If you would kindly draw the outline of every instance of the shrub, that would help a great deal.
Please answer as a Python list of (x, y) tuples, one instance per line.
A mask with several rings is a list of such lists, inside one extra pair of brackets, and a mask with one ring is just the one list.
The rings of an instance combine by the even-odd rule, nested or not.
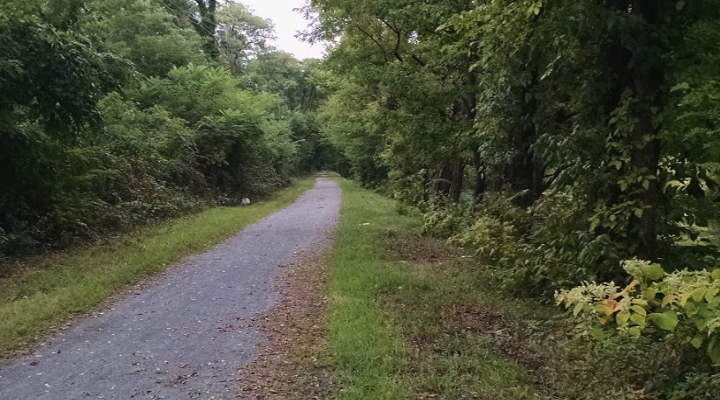
[(678, 271), (668, 274), (657, 264), (634, 259), (623, 262), (623, 267), (631, 277), (631, 282), (624, 288), (613, 283), (595, 284), (587, 283), (573, 289), (560, 291), (556, 296), (556, 301), (572, 310), (573, 315), (583, 317), (583, 321), (578, 325), (580, 329), (597, 338), (602, 338), (606, 332), (618, 332), (635, 337), (646, 335), (662, 340), (672, 340), (684, 346), (690, 346), (695, 349), (703, 348), (712, 364), (720, 364), (720, 298), (720, 268), (713, 271)]
[(426, 210), (423, 216), (423, 226), (422, 230), (423, 234), (438, 238), (447, 239), (461, 232), (469, 227), (474, 219), (472, 208), (462, 204), (451, 202), (445, 198), (439, 196), (435, 196), (429, 200), (423, 208)]

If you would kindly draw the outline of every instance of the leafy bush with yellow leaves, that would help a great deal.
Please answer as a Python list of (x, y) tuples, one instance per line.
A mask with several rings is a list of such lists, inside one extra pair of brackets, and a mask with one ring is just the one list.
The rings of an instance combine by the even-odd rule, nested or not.
[(574, 289), (560, 291), (555, 297), (557, 302), (572, 310), (573, 315), (584, 317), (578, 328), (597, 339), (601, 339), (611, 329), (636, 337), (647, 335), (665, 339), (674, 339), (698, 349), (704, 347), (713, 364), (720, 364), (720, 298), (720, 269), (697, 271), (678, 271), (667, 274), (659, 264), (634, 259), (623, 261), (623, 267), (633, 280), (625, 287), (618, 286), (614, 283), (596, 284), (587, 283)]

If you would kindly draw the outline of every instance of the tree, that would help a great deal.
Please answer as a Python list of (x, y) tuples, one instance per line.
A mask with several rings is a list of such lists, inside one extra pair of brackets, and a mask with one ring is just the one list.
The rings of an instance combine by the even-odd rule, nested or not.
[(94, 2), (90, 6), (97, 17), (86, 25), (85, 30), (94, 34), (101, 39), (105, 47), (114, 54), (132, 61), (137, 71), (147, 76), (164, 76), (172, 68), (203, 61), (201, 39), (191, 27), (179, 27), (174, 23), (172, 14), (152, 0), (109, 0)]
[(244, 68), (252, 59), (256, 58), (267, 49), (267, 40), (274, 38), (274, 30), (272, 23), (255, 15), (245, 6), (239, 3), (227, 3), (218, 10), (217, 15), (218, 24), (216, 33), (218, 44), (223, 60), (234, 75), (239, 76)]
[[(0, 176), (0, 223), (10, 236), (25, 229), (27, 224), (36, 223), (51, 207), (60, 170), (55, 163), (63, 158), (63, 149), (87, 134), (91, 128), (99, 126), (101, 121), (98, 106), (99, 99), (109, 91), (117, 88), (127, 79), (128, 65), (110, 54), (99, 51), (88, 38), (75, 31), (61, 31), (41, 20), (37, 14), (25, 14), (22, 7), (13, 3), (0, 5), (0, 157), (3, 161), (3, 172)], [(33, 240), (28, 235), (19, 241), (29, 243)]]
[(470, 69), (473, 62), (467, 51), (453, 48), (454, 30), (439, 28), (450, 16), (470, 8), (473, 3), (466, 1), (442, 2), (425, 2), (405, 1), (391, 6), (381, 1), (367, 1), (356, 3), (337, 1), (315, 1), (310, 4), (319, 14), (316, 36), (331, 40), (342, 32), (342, 40), (330, 55), (328, 63), (337, 73), (350, 78), (356, 84), (374, 87), (378, 96), (373, 104), (385, 111), (373, 114), (385, 120), (379, 123), (385, 128), (387, 149), (382, 155), (399, 175), (425, 174), (436, 181), (435, 188), (439, 192), (458, 202), (463, 188), (464, 172), (470, 161), (475, 161), (476, 193), (481, 194), (484, 183), (483, 175), (479, 172), (480, 162), (474, 155), (477, 148), (469, 135), (475, 118), (477, 99), (477, 72)]
[(203, 47), (206, 57), (211, 60), (217, 60), (220, 55), (216, 40), (216, 36), (217, 20), (216, 13), (218, 6), (218, 0), (196, 0), (198, 14), (189, 17), (195, 29), (203, 40)]

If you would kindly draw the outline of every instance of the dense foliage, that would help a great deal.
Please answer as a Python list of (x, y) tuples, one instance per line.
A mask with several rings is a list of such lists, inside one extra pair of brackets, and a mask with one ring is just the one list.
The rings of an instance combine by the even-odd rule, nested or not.
[(715, 0), (310, 0), (305, 12), (316, 19), (306, 38), (335, 43), (326, 61), (297, 59), (268, 45), (274, 26), (239, 3), (207, 0), (5, 0), (0, 7), (0, 255), (20, 254), (83, 240), (216, 204), (234, 203), (244, 196), (257, 197), (285, 184), (292, 175), (328, 167), (385, 191), (424, 213), (426, 234), (445, 238), (474, 252), (478, 265), (492, 269), (506, 291), (547, 303), (556, 295), (578, 322), (578, 334), (598, 338), (624, 336), (669, 345), (673, 365), (640, 392), (668, 399), (710, 398), (719, 390), (718, 285), (717, 213), (720, 202), (720, 113), (716, 104), (720, 91), (720, 6)]
[[(324, 79), (333, 92), (319, 112), (322, 131), (349, 161), (352, 174), (368, 186), (381, 187), (425, 213), (427, 233), (447, 238), (476, 252), (477, 261), (494, 269), (507, 290), (548, 302), (553, 292), (593, 281), (602, 286), (583, 286), (569, 303), (597, 324), (602, 302), (621, 301), (628, 304), (599, 319), (603, 324), (613, 317), (622, 333), (645, 334), (656, 340), (670, 340), (662, 331), (676, 334), (667, 321), (677, 322), (688, 335), (672, 343), (697, 356), (678, 359), (680, 374), (688, 373), (686, 381), (704, 382), (697, 391), (653, 387), (671, 398), (697, 398), (718, 380), (713, 364), (718, 362), (715, 328), (707, 314), (717, 318), (716, 286), (717, 246), (713, 233), (718, 211), (718, 84), (720, 76), (720, 6), (716, 1), (632, 0), (509, 1), (433, 0), (312, 0), (307, 11), (319, 13), (311, 38), (337, 42), (324, 65)], [(669, 274), (664, 281), (615, 292), (609, 289), (626, 286), (633, 278), (623, 268), (623, 261), (637, 258), (659, 266)]]
[(255, 198), (286, 184), (291, 176), (321, 168), (334, 157), (319, 136), (314, 112), (325, 94), (315, 82), (318, 61), (300, 61), (267, 45), (266, 39), (273, 36), (272, 25), (239, 4), (180, 0), (8, 0), (0, 5), (0, 256), (21, 254), (96, 238), (104, 234), (179, 215), (214, 204), (231, 204), (246, 196)]

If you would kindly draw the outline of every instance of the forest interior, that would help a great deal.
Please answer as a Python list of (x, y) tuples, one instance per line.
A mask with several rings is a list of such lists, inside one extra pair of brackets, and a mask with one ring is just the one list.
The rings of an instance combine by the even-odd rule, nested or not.
[[(262, 209), (263, 216), (292, 202), (310, 181), (294, 179), (320, 171), (337, 171), (343, 195), (339, 226), (323, 264), (324, 283), (313, 288), (325, 294), (323, 343), (296, 349), (302, 374), (330, 373), (321, 391), (285, 383), (272, 392), (303, 394), (300, 398), (387, 399), (720, 399), (720, 39), (720, 1), (711, 0), (309, 0), (299, 12), (310, 24), (302, 39), (328, 45), (326, 58), (301, 60), (272, 46), (273, 24), (239, 2), (215, 0), (5, 0), (0, 3), (0, 289), (0, 310), (35, 294), (56, 290), (47, 282), (17, 290), (17, 285), (50, 268), (47, 260), (119, 241), (145, 241), (147, 230), (190, 219), (189, 231), (222, 219), (237, 218), (220, 234), (193, 238), (196, 252), (252, 222), (232, 213), (243, 199), (279, 199)], [(28, 345), (51, 324), (40, 324), (3, 337), (2, 357)], [(160, 268), (153, 267), (122, 284), (133, 282)], [(180, 257), (180, 252), (158, 262), (164, 265)], [(94, 307), (91, 303), (69, 313), (76, 314)]]

